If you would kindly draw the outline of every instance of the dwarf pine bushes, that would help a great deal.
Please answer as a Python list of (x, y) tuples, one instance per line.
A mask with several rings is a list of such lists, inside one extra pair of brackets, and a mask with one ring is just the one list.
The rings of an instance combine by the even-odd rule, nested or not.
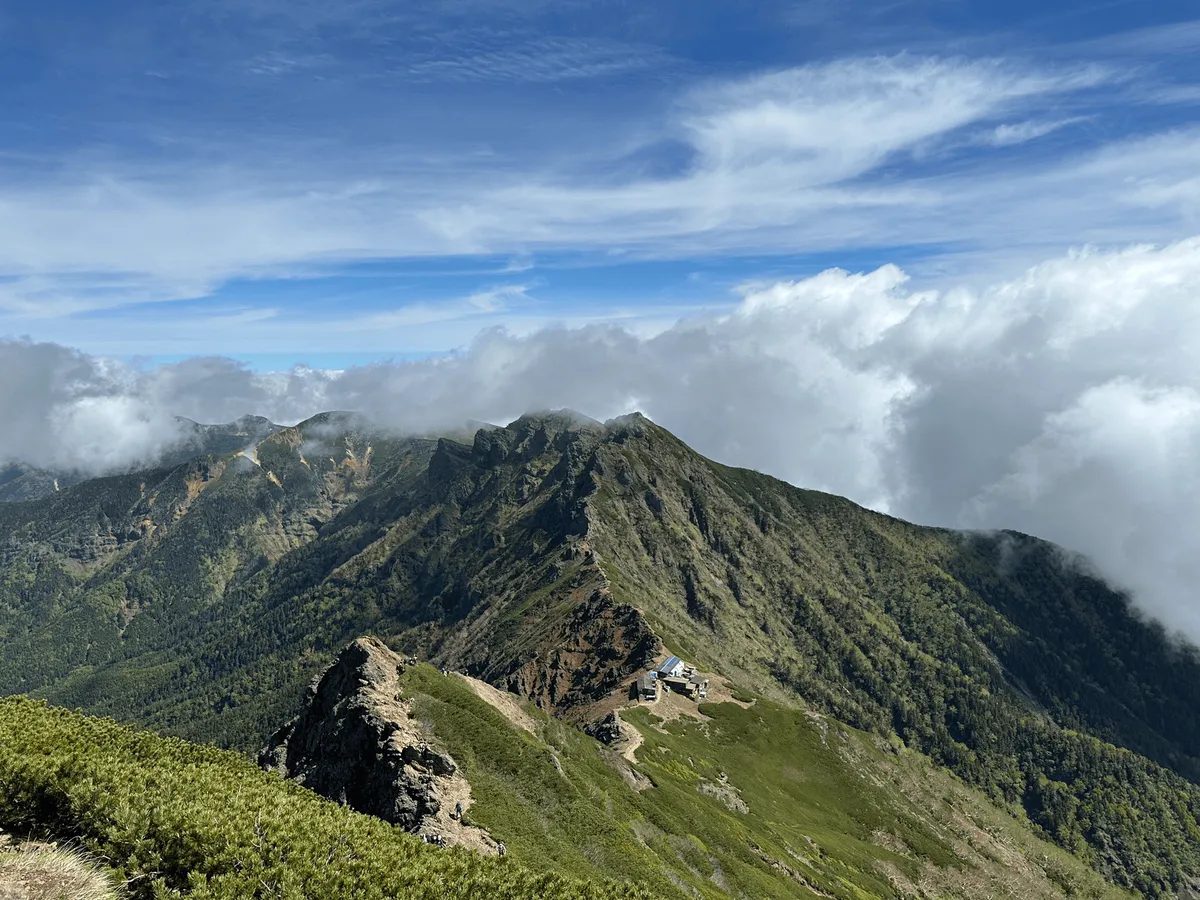
[(526, 870), (510, 858), (488, 858), (462, 849), (435, 849), (383, 822), (325, 800), (277, 776), (263, 773), (237, 754), (133, 730), (110, 720), (91, 718), (20, 697), (0, 698), (0, 828), (77, 838), (87, 850), (107, 863), (135, 897), (187, 897), (219, 900), (266, 898), (350, 900), (491, 900), (495, 898), (563, 900), (649, 899), (646, 889), (625, 883), (587, 882)]

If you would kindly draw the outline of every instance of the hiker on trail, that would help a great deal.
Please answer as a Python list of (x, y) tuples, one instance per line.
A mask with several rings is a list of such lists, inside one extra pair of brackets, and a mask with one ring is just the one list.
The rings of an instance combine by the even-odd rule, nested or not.
[(455, 813), (454, 818), (460, 820), (461, 820), (463, 812), (462, 801), (456, 802)]
[(502, 842), (498, 842), (498, 855), (502, 857), (506, 855), (506, 845)]

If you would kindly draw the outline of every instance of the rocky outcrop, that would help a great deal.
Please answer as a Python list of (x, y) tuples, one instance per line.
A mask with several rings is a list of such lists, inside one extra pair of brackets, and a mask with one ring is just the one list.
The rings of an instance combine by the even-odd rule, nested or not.
[[(454, 807), (470, 796), (468, 787), (451, 755), (433, 747), (419, 724), (410, 720), (408, 704), (400, 697), (399, 676), (404, 670), (404, 661), (374, 637), (354, 640), (310, 689), (303, 713), (278, 731), (259, 755), (260, 765), (293, 779), (321, 795), (416, 832), (443, 834), (437, 823), (449, 824), (454, 809), (443, 808), (452, 798)], [(461, 831), (461, 823), (455, 821), (453, 831)]]
[(611, 712), (601, 720), (583, 724), (582, 731), (592, 737), (610, 747), (620, 742), (624, 737), (624, 731), (622, 727), (622, 723), (615, 712)]
[(591, 592), (587, 599), (579, 603), (546, 633), (536, 653), (505, 678), (504, 688), (531, 700), (544, 709), (552, 709), (570, 718), (574, 710), (580, 710), (622, 688), (631, 675), (649, 665), (661, 652), (662, 644), (641, 613), (631, 605), (616, 603), (606, 585)]

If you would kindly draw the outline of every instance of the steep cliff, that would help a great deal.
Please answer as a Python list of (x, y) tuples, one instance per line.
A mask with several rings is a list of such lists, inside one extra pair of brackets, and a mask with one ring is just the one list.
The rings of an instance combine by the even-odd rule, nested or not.
[(404, 661), (376, 638), (367, 637), (353, 641), (313, 686), (301, 714), (278, 731), (258, 756), (262, 768), (279, 772), (327, 798), (447, 844), (464, 844), (486, 852), (496, 852), (496, 842), (480, 829), (466, 825), (461, 818), (470, 805), (470, 787), (450, 755), (431, 746), (432, 736), (410, 717), (411, 707), (401, 696), (399, 677), (404, 671)]

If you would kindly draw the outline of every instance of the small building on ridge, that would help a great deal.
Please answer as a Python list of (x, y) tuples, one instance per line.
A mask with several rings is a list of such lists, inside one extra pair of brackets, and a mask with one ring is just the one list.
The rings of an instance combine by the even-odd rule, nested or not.
[(659, 700), (659, 682), (654, 673), (646, 673), (638, 677), (637, 682), (637, 691), (638, 699), (653, 702)]
[(673, 677), (679, 677), (683, 675), (685, 668), (685, 664), (678, 656), (671, 656), (657, 668), (658, 676), (664, 678)]

